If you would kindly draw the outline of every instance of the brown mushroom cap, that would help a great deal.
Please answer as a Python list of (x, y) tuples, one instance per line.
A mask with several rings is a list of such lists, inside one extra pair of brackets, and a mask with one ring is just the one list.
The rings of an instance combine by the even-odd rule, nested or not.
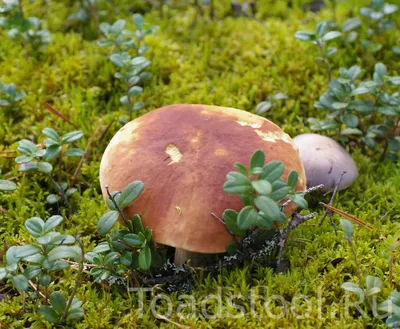
[[(228, 172), (234, 170), (233, 164), (238, 161), (248, 166), (252, 154), (259, 149), (265, 150), (266, 161), (279, 160), (285, 164), (284, 180), (292, 169), (300, 174), (296, 190), (304, 190), (306, 182), (304, 169), (297, 150), (290, 137), (271, 121), (245, 111), (229, 108), (213, 106), (180, 104), (168, 106), (152, 111), (128, 123), (115, 135), (106, 149), (101, 162), (100, 171), (100, 181), (104, 196), (106, 197), (105, 185), (109, 185), (110, 191), (121, 190), (129, 183), (135, 180), (143, 180), (145, 188), (141, 196), (125, 210), (130, 219), (136, 212), (142, 216), (143, 224), (152, 229), (156, 242), (188, 251), (203, 253), (223, 253), (232, 237), (225, 227), (211, 213), (221, 216), (224, 210), (229, 208), (239, 210), (243, 207), (239, 196), (225, 193), (222, 188)], [(292, 206), (288, 211), (294, 211)]]

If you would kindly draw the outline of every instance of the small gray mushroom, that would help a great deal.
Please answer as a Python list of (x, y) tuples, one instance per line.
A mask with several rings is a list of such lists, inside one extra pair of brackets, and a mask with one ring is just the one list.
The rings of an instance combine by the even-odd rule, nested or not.
[(358, 170), (354, 161), (346, 150), (334, 140), (328, 137), (317, 134), (302, 134), (292, 139), (298, 148), (305, 169), (308, 187), (315, 186), (321, 184), (325, 185), (322, 191), (326, 192), (332, 190), (341, 176), (343, 172), (345, 172), (337, 190), (342, 190), (348, 187), (354, 182), (358, 175)]

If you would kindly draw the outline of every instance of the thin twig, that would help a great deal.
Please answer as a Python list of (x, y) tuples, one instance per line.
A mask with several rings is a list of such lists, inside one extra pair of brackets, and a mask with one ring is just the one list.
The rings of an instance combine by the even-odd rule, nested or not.
[(109, 190), (108, 184), (107, 186), (106, 184), (105, 188), (108, 195), (110, 199), (121, 216), (126, 226), (129, 227), (128, 224), (129, 222), (122, 211), (119, 207), (117, 203), (114, 198), (114, 196), (112, 196)]
[(5, 213), (7, 215), (11, 215), (7, 210), (1, 207), (0, 208), (0, 212)]
[(171, 320), (165, 316), (157, 314), (154, 316), (158, 319), (163, 320), (171, 324), (172, 324), (181, 329), (191, 329), (191, 327), (182, 325), (176, 322)]
[(49, 104), (48, 103), (44, 103), (45, 107), (51, 112), (59, 117), (66, 122), (72, 125), (75, 129), (79, 129), (79, 127), (75, 124), (68, 118), (66, 116), (55, 109)]
[[(30, 280), (28, 280), (28, 284), (32, 287), (34, 291), (38, 293), (42, 298), (45, 298), (45, 295), (38, 290), (34, 283)], [(22, 264), (19, 264), (19, 266), (21, 273), (24, 273), (24, 267), (23, 269)]]
[[(319, 189), (323, 188), (325, 186), (322, 184), (318, 184), (320, 185), (313, 186), (309, 188), (308, 188), (305, 190), (304, 191), (305, 194), (308, 194)], [(292, 200), (290, 199), (286, 200), (282, 205), (282, 207), (286, 207), (288, 204), (292, 202)]]
[(303, 216), (297, 213), (292, 214), (292, 219), (284, 229), (280, 231), (280, 239), (278, 244), (280, 249), (279, 252), (279, 256), (277, 266), (277, 272), (282, 272), (282, 266), (284, 259), (283, 254), (288, 238), (290, 232), (291, 232), (303, 223), (315, 217), (313, 213)]
[[(333, 193), (330, 200), (328, 204), (330, 206), (332, 206), (336, 196), (338, 189), (339, 186), (343, 178), (343, 177), (346, 173), (346, 171), (343, 171), (340, 177), (336, 183), (334, 188)], [(331, 211), (327, 209), (324, 215), (320, 221), (319, 224), (320, 227), (322, 225), (326, 217), (328, 216), (331, 225), (334, 229), (335, 234), (337, 234), (337, 229), (335, 223), (333, 222), (332, 213)]]
[(230, 231), (228, 227), (226, 226), (224, 221), (213, 212), (210, 214), (215, 218), (221, 223), (222, 223), (228, 232), (236, 239), (236, 237), (234, 233)]

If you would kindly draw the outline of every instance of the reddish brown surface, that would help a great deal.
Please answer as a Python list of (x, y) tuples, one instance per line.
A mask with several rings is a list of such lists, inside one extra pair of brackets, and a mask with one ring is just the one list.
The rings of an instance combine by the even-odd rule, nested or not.
[[(228, 172), (234, 170), (233, 165), (237, 160), (248, 166), (251, 155), (259, 148), (265, 151), (266, 161), (281, 160), (286, 166), (284, 177), (293, 169), (298, 171), (300, 177), (297, 189), (304, 189), (306, 181), (302, 164), (298, 154), (287, 135), (282, 133), (281, 129), (270, 121), (244, 111), (220, 107), (200, 105), (171, 105), (153, 111), (125, 125), (114, 137), (105, 151), (100, 167), (100, 179), (104, 193), (104, 186), (109, 185), (111, 191), (121, 190), (129, 183), (135, 180), (143, 180), (145, 188), (142, 194), (128, 210), (129, 216), (139, 212), (145, 225), (153, 229), (156, 242), (192, 251), (206, 253), (224, 252), (227, 244), (233, 239), (224, 226), (211, 213), (221, 216), (224, 210), (228, 208), (239, 210), (242, 206), (239, 196), (223, 193), (223, 186)], [(165, 151), (168, 144), (175, 144), (182, 154), (181, 161), (168, 165), (172, 160)], [(263, 133), (275, 132), (285, 140), (278, 138), (274, 141), (264, 141), (256, 131)], [(252, 125), (243, 126), (243, 121)]]

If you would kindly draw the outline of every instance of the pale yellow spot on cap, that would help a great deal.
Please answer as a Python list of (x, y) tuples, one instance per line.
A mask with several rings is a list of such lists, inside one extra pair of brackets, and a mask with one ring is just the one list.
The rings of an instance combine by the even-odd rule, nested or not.
[(178, 206), (175, 206), (176, 211), (177, 209), (178, 215), (180, 215), (182, 214), (182, 209)]
[(178, 163), (181, 159), (182, 158), (182, 154), (175, 144), (168, 144), (165, 151), (170, 157), (172, 161), (167, 164), (170, 165), (174, 163)]
[(196, 136), (193, 138), (191, 140), (192, 143), (198, 143), (200, 140), (200, 132), (197, 132)]
[(264, 132), (260, 130), (255, 130), (255, 131), (259, 137), (260, 136), (264, 141), (272, 142), (281, 141), (294, 145), (293, 141), (292, 140), (289, 135), (283, 132), (279, 131), (271, 132), (272, 131), (266, 132)]
[(215, 155), (219, 156), (223, 156), (227, 154), (226, 150), (224, 149), (218, 149), (215, 151)]
[(262, 124), (258, 122), (250, 122), (242, 121), (238, 121), (236, 122), (242, 126), (249, 126), (255, 129), (260, 128), (261, 128)]

